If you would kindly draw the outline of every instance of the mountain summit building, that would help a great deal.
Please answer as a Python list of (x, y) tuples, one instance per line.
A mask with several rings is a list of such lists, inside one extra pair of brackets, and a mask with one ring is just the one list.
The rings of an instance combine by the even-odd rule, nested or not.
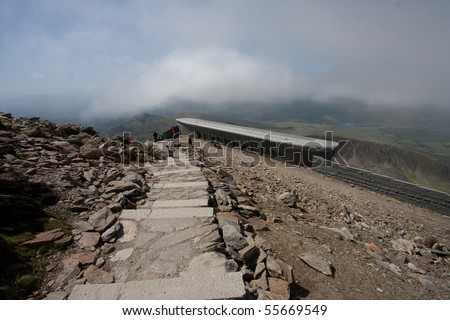
[(312, 166), (314, 156), (330, 160), (331, 161), (339, 148), (339, 144), (330, 140), (325, 140), (299, 136), (276, 132), (260, 129), (191, 118), (181, 118), (176, 121), (189, 131), (194, 133), (197, 138), (209, 139), (213, 138), (217, 141), (225, 145), (232, 147), (238, 146), (245, 150), (274, 158), (279, 158), (287, 162), (301, 165)]

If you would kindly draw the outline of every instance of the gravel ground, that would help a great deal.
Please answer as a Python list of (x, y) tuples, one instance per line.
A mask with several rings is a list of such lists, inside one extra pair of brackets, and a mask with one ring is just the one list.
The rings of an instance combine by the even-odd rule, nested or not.
[[(450, 218), (441, 214), (323, 176), (308, 168), (295, 166), (288, 167), (281, 161), (272, 161), (269, 165), (252, 153), (244, 153), (236, 149), (207, 148), (203, 148), (206, 167), (224, 170), (232, 175), (237, 186), (253, 199), (254, 205), (267, 217), (270, 230), (257, 232), (270, 242), (274, 253), (293, 266), (296, 285), (292, 288), (291, 296), (295, 299), (450, 299), (450, 262), (449, 258), (450, 236)], [(300, 254), (311, 253), (323, 257), (332, 264), (333, 276), (328, 276), (315, 270), (302, 261)], [(298, 198), (295, 207), (287, 207), (278, 197), (285, 192), (293, 192)]]

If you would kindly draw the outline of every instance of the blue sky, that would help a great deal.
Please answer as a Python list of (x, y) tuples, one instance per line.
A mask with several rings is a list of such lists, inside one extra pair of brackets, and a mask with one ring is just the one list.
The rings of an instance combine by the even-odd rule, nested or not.
[(97, 115), (107, 112), (118, 113), (147, 111), (176, 99), (209, 103), (289, 101), (305, 97), (324, 100), (340, 97), (355, 97), (371, 104), (403, 107), (420, 105), (450, 106), (450, 1), (442, 0), (418, 1), (311, 0), (195, 1), (112, 1), (0, 0), (0, 98), (38, 94), (43, 95), (72, 94), (91, 97), (90, 114)]

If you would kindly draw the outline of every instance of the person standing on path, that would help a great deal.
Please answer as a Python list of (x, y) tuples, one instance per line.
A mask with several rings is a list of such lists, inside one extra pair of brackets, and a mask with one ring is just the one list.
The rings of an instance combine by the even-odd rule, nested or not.
[(157, 132), (155, 131), (153, 132), (154, 142), (157, 142), (158, 136)]

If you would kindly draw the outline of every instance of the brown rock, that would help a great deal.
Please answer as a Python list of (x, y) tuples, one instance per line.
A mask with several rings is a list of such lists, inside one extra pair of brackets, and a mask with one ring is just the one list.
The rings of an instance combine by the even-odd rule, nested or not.
[(294, 282), (293, 270), (292, 266), (279, 259), (276, 259), (276, 261), (280, 267), (282, 271), (282, 275), (283, 279), (287, 281), (290, 284)]
[(100, 238), (100, 234), (96, 232), (82, 232), (81, 235), (81, 237), (78, 242), (79, 242), (79, 245), (83, 248), (95, 247), (99, 242)]
[(269, 298), (273, 300), (288, 300), (290, 297), (290, 293), (289, 284), (287, 281), (277, 278), (270, 277), (268, 280), (269, 288), (270, 291), (266, 293)]
[(103, 232), (110, 227), (115, 223), (117, 219), (112, 213), (109, 208), (105, 207), (90, 215), (88, 222), (93, 228), (94, 226), (95, 231), (102, 233)]
[(84, 221), (81, 221), (76, 224), (79, 230), (80, 229), (82, 231), (93, 231), (94, 229), (88, 222)]
[(425, 238), (423, 242), (423, 245), (428, 248), (432, 248), (434, 244), (438, 242), (436, 238), (432, 236), (429, 236)]
[(79, 258), (78, 254), (77, 254), (69, 256), (62, 261), (63, 266), (63, 270), (62, 271), (58, 276), (55, 281), (57, 285), (63, 285), (67, 283), (72, 279), (73, 279), (82, 271), (79, 267)]
[(136, 184), (130, 181), (111, 181), (105, 190), (105, 193), (118, 193), (122, 192), (136, 189), (140, 189), (139, 185)]
[(240, 196), (238, 196), (237, 199), (238, 204), (246, 205), (250, 205), (252, 204), (251, 200), (246, 197)]
[(90, 265), (84, 272), (84, 276), (89, 283), (94, 284), (106, 284), (113, 283), (114, 281), (114, 277), (112, 274), (100, 269), (93, 265)]
[(267, 276), (267, 271), (263, 271), (261, 275), (257, 281), (257, 287), (262, 289), (264, 290), (268, 290), (269, 286), (268, 287)]
[(271, 256), (269, 256), (271, 255), (267, 256), (266, 264), (268, 272), (271, 277), (276, 277), (278, 278), (282, 276), (282, 271), (276, 260)]
[(385, 261), (389, 261), (389, 260), (385, 255), (382, 249), (377, 246), (376, 244), (372, 243), (366, 243), (365, 245), (365, 249), (367, 253), (371, 256), (376, 259)]
[(65, 233), (60, 230), (62, 229), (58, 228), (56, 229), (55, 229), (37, 234), (33, 240), (30, 240), (23, 243), (23, 245), (30, 246), (37, 246), (54, 242), (54, 241), (63, 237)]
[(60, 239), (59, 239), (54, 242), (55, 244), (59, 244), (63, 245), (65, 244), (69, 244), (73, 239), (72, 235), (66, 235), (66, 236)]
[(317, 254), (305, 253), (306, 254), (301, 254), (300, 257), (304, 262), (312, 268), (328, 276), (332, 276), (333, 274), (332, 266), (330, 262), (328, 260), (321, 256)]
[(269, 231), (269, 229), (268, 225), (266, 221), (260, 219), (260, 218), (253, 217), (248, 219), (250, 223), (253, 227), (254, 231)]
[(407, 253), (411, 255), (415, 253), (415, 249), (416, 247), (414, 242), (406, 239), (395, 239), (397, 240), (392, 240), (390, 241), (394, 250)]
[(373, 252), (381, 256), (384, 255), (384, 254), (383, 250), (378, 247), (378, 246), (373, 243), (366, 243), (365, 246), (366, 252)]
[(279, 195), (277, 199), (282, 202), (285, 206), (290, 207), (295, 207), (298, 200), (298, 196), (294, 193), (288, 192), (282, 193), (284, 194)]
[(265, 271), (266, 267), (264, 262), (261, 262), (257, 264), (255, 269), (254, 276), (255, 279), (259, 278), (264, 271)]
[(99, 256), (100, 254), (99, 250), (96, 250), (96, 251), (89, 253), (82, 253), (78, 254), (78, 260), (81, 265), (85, 265), (94, 264)]

